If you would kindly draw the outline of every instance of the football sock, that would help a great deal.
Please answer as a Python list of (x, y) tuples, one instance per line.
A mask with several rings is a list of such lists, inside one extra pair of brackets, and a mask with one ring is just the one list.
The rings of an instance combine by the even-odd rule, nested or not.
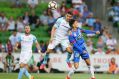
[(96, 77), (94, 75), (94, 68), (92, 66), (88, 66), (91, 76), (92, 78)]
[(31, 76), (27, 69), (25, 67), (25, 73), (24, 74), (30, 79)]
[(70, 77), (74, 74), (75, 70), (75, 68), (71, 68), (68, 74), (68, 77)]
[(43, 64), (47, 64), (47, 61), (49, 57), (49, 54), (46, 53), (45, 58), (44, 56)]
[(68, 52), (66, 62), (70, 62), (70, 59), (72, 54)]
[(18, 75), (18, 79), (22, 79), (22, 77), (25, 71), (25, 68), (20, 68), (19, 74)]

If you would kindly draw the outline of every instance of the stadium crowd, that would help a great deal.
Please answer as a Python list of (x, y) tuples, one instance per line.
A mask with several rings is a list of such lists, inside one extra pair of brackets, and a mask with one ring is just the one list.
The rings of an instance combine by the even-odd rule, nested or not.
[[(48, 8), (47, 10), (43, 11), (43, 14), (41, 15), (37, 15), (35, 12), (35, 8), (36, 8), (38, 4), (38, 0), (28, 0), (28, 4), (30, 9), (32, 9), (31, 12), (26, 11), (22, 16), (20, 16), (15, 20), (13, 16), (12, 16), (8, 19), (5, 14), (4, 12), (0, 12), (0, 31), (3, 32), (12, 31), (12, 35), (10, 35), (6, 44), (2, 44), (4, 43), (0, 42), (0, 52), (7, 52), (9, 56), (10, 54), (11, 56), (12, 52), (16, 52), (14, 49), (15, 44), (17, 41), (20, 34), (24, 31), (24, 27), (27, 25), (30, 25), (33, 31), (41, 26), (46, 26), (48, 27), (48, 31), (49, 35), (52, 27), (58, 17), (63, 16), (66, 12), (71, 11), (73, 12), (73, 18), (77, 19), (79, 22), (79, 27), (84, 29), (88, 27), (88, 29), (96, 31), (100, 31), (101, 34), (97, 36), (91, 35), (90, 34), (86, 36), (87, 40), (86, 38), (87, 50), (88, 50), (90, 54), (100, 54), (98, 55), (105, 54), (119, 54), (119, 48), (117, 48), (117, 41), (112, 35), (109, 31), (109, 29), (102, 24), (100, 19), (97, 16), (95, 17), (88, 7), (85, 2), (85, 0), (72, 0), (72, 2), (68, 1), (62, 1), (62, 2), (57, 10), (52, 10)], [(115, 23), (119, 24), (119, 8), (119, 3), (115, 6), (113, 6), (113, 10), (115, 15), (113, 15), (113, 22), (115, 25)], [(41, 49), (42, 52), (45, 52), (47, 48), (48, 43), (41, 40), (39, 42)], [(60, 53), (64, 52), (64, 48), (59, 45), (54, 50), (55, 52)], [(17, 6), (21, 7), (23, 5), (18, 1), (20, 0), (16, 0), (15, 6)], [(32, 50), (36, 53), (38, 52), (36, 48)], [(93, 42), (93, 40), (95, 37), (96, 42)], [(32, 1), (36, 1), (37, 2), (32, 2)], [(118, 18), (118, 22), (117, 19), (114, 18)], [(20, 49), (20, 44), (19, 47)], [(37, 38), (39, 38), (38, 36)], [(40, 38), (42, 38), (41, 36)], [(7, 56), (6, 57), (7, 59)]]

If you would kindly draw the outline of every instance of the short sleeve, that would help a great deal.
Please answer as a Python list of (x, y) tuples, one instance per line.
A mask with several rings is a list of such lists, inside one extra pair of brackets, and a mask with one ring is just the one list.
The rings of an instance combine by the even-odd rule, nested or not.
[(21, 42), (21, 36), (19, 36), (17, 41), (20, 42)]
[(37, 41), (36, 37), (34, 35), (33, 37), (33, 42), (36, 43)]

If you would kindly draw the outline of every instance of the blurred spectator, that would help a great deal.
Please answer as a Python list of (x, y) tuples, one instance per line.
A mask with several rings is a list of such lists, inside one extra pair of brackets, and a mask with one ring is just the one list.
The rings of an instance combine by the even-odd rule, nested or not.
[(102, 30), (102, 25), (99, 19), (100, 18), (96, 18), (96, 19), (93, 25), (93, 30), (96, 31), (100, 31), (101, 34)]
[(110, 62), (109, 63), (109, 68), (108, 72), (112, 74), (116, 74), (119, 73), (119, 69), (117, 63), (116, 64), (116, 59), (113, 57), (112, 57)]
[(30, 19), (30, 17), (29, 12), (26, 11), (22, 17), (23, 19), (23, 24), (25, 25), (29, 25)]
[(119, 2), (116, 2), (116, 5), (112, 6), (111, 10), (109, 12), (109, 21), (111, 21), (115, 24), (112, 25), (115, 27), (117, 27), (117, 25), (119, 21)]
[(32, 30), (36, 28), (37, 27), (39, 27), (39, 19), (37, 15), (36, 15), (34, 11), (32, 11), (30, 17), (30, 23)]
[(27, 2), (29, 6), (29, 8), (33, 9), (34, 8), (38, 5), (38, 0), (27, 0)]
[(13, 51), (13, 47), (10, 40), (8, 40), (6, 46), (6, 52), (8, 53), (12, 53)]
[(85, 25), (86, 20), (80, 12), (79, 14), (78, 17), (79, 15), (78, 20), (81, 24), (82, 22), (82, 26)]
[(40, 19), (41, 25), (47, 25), (48, 24), (47, 20), (48, 22), (48, 16), (46, 11), (44, 11), (43, 14), (40, 15)]
[(8, 27), (8, 20), (4, 13), (1, 13), (0, 22), (0, 31), (6, 31)]
[(12, 34), (9, 38), (10, 41), (13, 47), (13, 49), (15, 45), (18, 40), (19, 36), (18, 38), (18, 34), (16, 30), (14, 30)]
[(11, 31), (15, 30), (15, 21), (13, 17), (12, 15), (8, 21), (9, 26), (8, 24), (8, 30)]
[(57, 10), (52, 10), (53, 15), (54, 19), (56, 19), (60, 17), (61, 17), (61, 15), (59, 11)]
[(6, 57), (5, 68), (6, 71), (8, 72), (12, 72), (13, 71), (15, 67), (14, 60), (14, 55), (13, 57), (12, 53), (8, 53)]
[(105, 48), (105, 44), (102, 38), (100, 37), (99, 37), (96, 45), (98, 45), (95, 47), (103, 49)]
[(64, 14), (68, 11), (68, 7), (67, 9), (65, 1), (62, 1), (60, 8), (61, 17), (62, 16), (66, 15)]
[[(47, 51), (47, 46), (43, 40), (41, 40), (39, 44), (40, 46), (41, 52), (44, 53), (45, 53), (46, 49)], [(39, 53), (38, 52), (37, 47), (36, 49), (35, 47), (35, 52)]]
[(74, 19), (78, 19), (79, 15), (79, 14), (78, 10), (74, 9), (72, 13), (73, 13), (73, 17)]
[(22, 6), (22, 2), (21, 4), (20, 0), (13, 0), (13, 6), (11, 7), (16, 7), (21, 8)]
[(96, 50), (95, 55), (104, 55), (106, 53), (101, 49), (103, 48), (97, 48), (97, 52)]
[(16, 24), (17, 28), (18, 31), (19, 29), (23, 31), (24, 30), (24, 26), (22, 17), (18, 17)]
[(43, 40), (41, 40), (39, 44), (40, 44), (42, 54), (43, 52), (44, 54), (47, 49), (47, 46)]
[(95, 23), (95, 18), (93, 17), (93, 13), (90, 13), (86, 20), (86, 25), (88, 26), (92, 29), (93, 29), (94, 21)]
[(102, 39), (105, 44), (106, 44), (106, 42), (108, 38), (108, 33), (109, 35), (108, 31), (104, 30), (102, 35), (101, 36)]
[(83, 16), (83, 17), (85, 20), (88, 16), (90, 12), (88, 9), (88, 7), (84, 7)]
[(55, 18), (54, 18), (52, 13), (49, 13), (48, 16), (48, 25), (51, 29), (54, 24), (55, 20)]
[(110, 50), (114, 50), (115, 49), (117, 44), (117, 40), (113, 38), (112, 39), (112, 34), (109, 34), (109, 38), (107, 39), (106, 44), (107, 48), (112, 49)]
[(93, 49), (94, 51), (93, 43), (89, 38), (86, 43), (86, 48), (89, 53), (92, 54)]
[(5, 48), (5, 47), (0, 40), (0, 52), (3, 52), (3, 48)]

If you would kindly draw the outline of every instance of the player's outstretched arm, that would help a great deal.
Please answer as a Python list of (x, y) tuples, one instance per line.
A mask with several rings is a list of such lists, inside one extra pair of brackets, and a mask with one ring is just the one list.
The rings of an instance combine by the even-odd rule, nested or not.
[(100, 34), (100, 32), (98, 31), (87, 30), (81, 29), (81, 32), (88, 34)]

